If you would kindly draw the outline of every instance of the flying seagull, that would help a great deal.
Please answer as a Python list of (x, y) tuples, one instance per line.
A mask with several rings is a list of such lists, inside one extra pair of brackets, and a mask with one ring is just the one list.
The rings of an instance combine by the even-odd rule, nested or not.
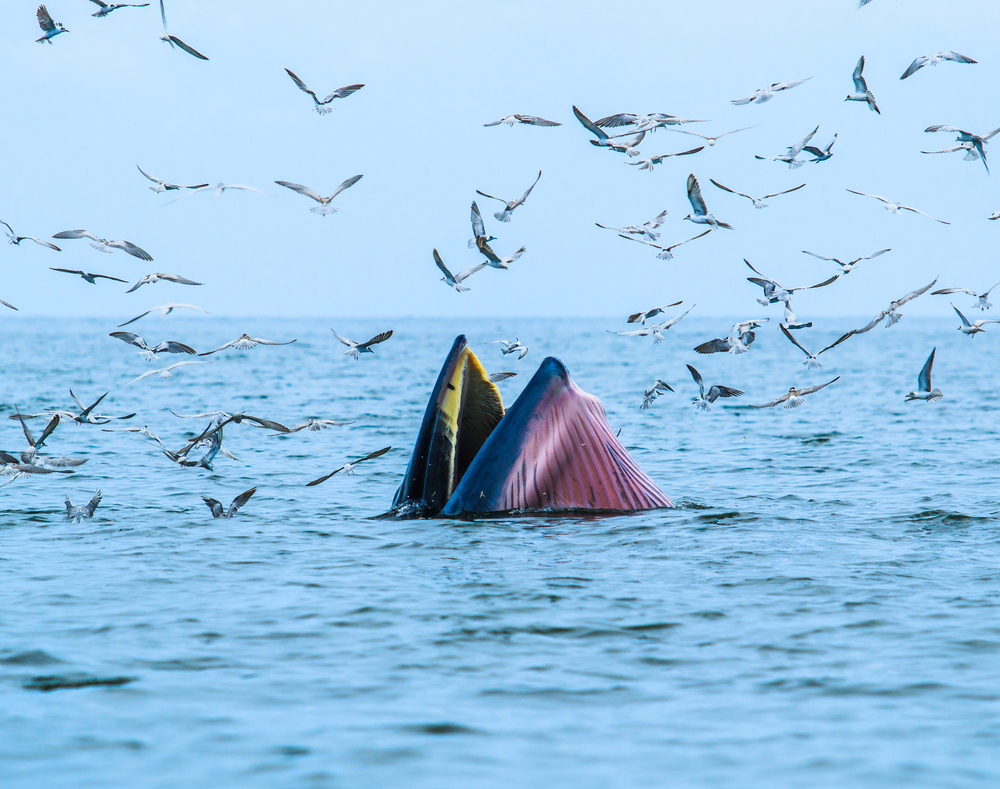
[(150, 309), (130, 320), (117, 326), (120, 328), (130, 324), (157, 310), (160, 310), (160, 318), (170, 314), (174, 309), (185, 308), (202, 312), (208, 314), (208, 311), (194, 305), (183, 303), (175, 303), (169, 302), (167, 303)]
[(712, 232), (712, 228), (709, 229), (696, 236), (674, 244), (669, 246), (663, 246), (643, 239), (628, 235), (620, 235), (620, 237), (630, 240), (636, 241), (660, 250), (656, 256), (657, 259), (666, 260), (673, 259), (672, 250), (688, 242), (704, 237)]
[(540, 170), (536, 181), (531, 185), (521, 197), (511, 201), (507, 201), (502, 199), (485, 193), (479, 190), (476, 190), (479, 195), (496, 200), (505, 204), (505, 209), (493, 215), (498, 220), (505, 223), (510, 222), (511, 214), (516, 208), (524, 203), (542, 175)]
[(108, 15), (112, 12), (120, 8), (127, 7), (134, 7), (138, 8), (147, 7), (150, 3), (138, 4), (115, 3), (107, 4), (99, 0), (90, 0), (94, 3), (99, 6), (99, 10), (91, 15), (100, 18)]
[(80, 523), (85, 519), (91, 518), (100, 503), (102, 499), (102, 494), (99, 488), (86, 505), (74, 506), (69, 496), (66, 496), (65, 503), (67, 515), (67, 519), (76, 523)]
[(831, 284), (839, 278), (839, 274), (832, 277), (820, 283), (810, 286), (785, 287), (775, 280), (762, 274), (744, 258), (746, 265), (759, 276), (757, 277), (748, 277), (747, 280), (762, 287), (764, 291), (764, 299), (758, 298), (757, 301), (763, 306), (780, 301), (787, 302), (793, 293), (799, 290), (819, 288)]
[(917, 400), (922, 400), (926, 402), (937, 401), (943, 398), (943, 393), (938, 389), (932, 389), (931, 378), (931, 374), (936, 348), (935, 346), (920, 372), (918, 378), (918, 389), (907, 394), (905, 398), (905, 402)]
[(175, 45), (195, 57), (206, 61), (210, 59), (188, 45), (178, 38), (168, 33), (168, 29), (163, 0), (160, 0), (161, 19), (163, 24), (163, 29), (159, 39), (169, 44), (173, 48)]
[(117, 388), (125, 388), (139, 381), (151, 376), (157, 376), (163, 378), (168, 378), (173, 377), (172, 371), (180, 367), (195, 364), (210, 364), (214, 362), (195, 360), (185, 360), (166, 367), (148, 371)]
[(306, 421), (297, 425), (290, 427), (268, 436), (273, 437), (295, 433), (305, 430), (312, 432), (318, 432), (332, 426), (343, 426), (355, 423), (356, 420), (346, 421), (340, 421), (327, 419), (311, 418)]
[(984, 332), (983, 325), (991, 323), (1000, 323), (999, 319), (981, 319), (971, 322), (952, 304), (953, 308), (958, 315), (963, 324), (957, 329), (967, 336), (973, 337), (978, 333)]
[(166, 273), (152, 273), (143, 277), (131, 288), (126, 293), (134, 292), (142, 286), (148, 284), (154, 284), (160, 281), (168, 281), (178, 284), (196, 286), (203, 284), (185, 278), (179, 275)]
[(782, 332), (790, 342), (801, 350), (808, 357), (802, 363), (810, 370), (823, 368), (817, 357), (826, 351), (831, 349), (852, 335), (848, 334), (844, 335), (833, 343), (814, 354), (805, 349), (783, 324), (780, 328)]
[[(479, 238), (477, 242), (477, 248), (487, 259), (485, 264), (491, 267), (501, 269), (507, 269), (509, 263), (516, 261), (526, 251), (526, 247), (521, 247), (514, 253), (503, 258), (498, 257), (486, 241), (485, 238)], [(465, 271), (455, 276), (458, 281), (465, 278)], [(477, 266), (471, 268), (478, 270)], [(475, 271), (469, 271), (470, 274)]]
[(364, 176), (360, 174), (351, 177), (341, 183), (329, 197), (323, 197), (309, 187), (294, 183), (285, 181), (275, 181), (275, 183), (317, 201), (320, 205), (310, 209), (310, 211), (319, 215), (324, 216), (332, 213), (336, 213), (338, 209), (330, 205), (331, 200), (341, 192), (357, 183)]
[(640, 131), (654, 131), (658, 128), (662, 128), (696, 122), (706, 122), (701, 120), (680, 117), (658, 112), (646, 114), (623, 113), (607, 116), (596, 121), (594, 125), (600, 128), (618, 128), (624, 126), (636, 126), (631, 133), (636, 133)]
[(14, 232), (10, 225), (0, 219), (0, 224), (3, 224), (9, 232), (7, 233), (8, 243), (15, 245), (19, 245), (22, 240), (31, 240), (38, 244), (56, 251), (62, 251), (59, 247), (45, 240), (29, 236), (17, 236)]
[(515, 123), (544, 127), (553, 127), (560, 126), (562, 123), (554, 122), (537, 116), (521, 114), (512, 114), (493, 122), (484, 124), (484, 127), (490, 127), (502, 124), (506, 124), (513, 127)]
[(518, 353), (518, 360), (523, 359), (529, 350), (529, 346), (521, 344), (517, 336), (513, 342), (504, 340), (488, 341), (492, 344), (501, 344), (500, 350), (504, 356), (513, 353)]
[(658, 396), (664, 394), (668, 391), (673, 392), (674, 390), (665, 382), (658, 378), (650, 390), (644, 391), (644, 396), (642, 404), (640, 406), (640, 410), (647, 410), (652, 404)]
[(1000, 283), (997, 283), (985, 292), (980, 295), (966, 288), (949, 288), (933, 291), (931, 295), (942, 295), (956, 293), (965, 293), (977, 298), (977, 302), (973, 306), (974, 309), (987, 310), (993, 306), (988, 299), (989, 295)]
[(222, 504), (216, 499), (206, 496), (202, 496), (202, 499), (212, 512), (213, 518), (232, 518), (242, 506), (244, 506), (255, 493), (257, 488), (253, 487), (234, 498), (228, 510), (224, 510)]
[(576, 117), (583, 126), (594, 135), (595, 139), (589, 141), (596, 146), (609, 147), (613, 145), (614, 141), (610, 139), (606, 132), (588, 118), (574, 105), (572, 108)]
[(339, 88), (320, 101), (314, 92), (307, 87), (301, 79), (288, 69), (284, 69), (299, 89), (311, 96), (315, 105), (314, 109), (319, 115), (324, 115), (332, 112), (333, 108), (325, 105), (330, 104), (334, 99), (343, 98), (349, 96), (358, 90), (364, 87), (364, 84), (353, 84)]
[(787, 147), (786, 153), (778, 156), (770, 157), (765, 157), (755, 154), (755, 158), (759, 160), (771, 160), (784, 162), (788, 164), (790, 169), (797, 169), (805, 163), (797, 158), (802, 151), (812, 138), (818, 131), (819, 125), (808, 134), (793, 145)]
[(242, 334), (239, 338), (226, 343), (222, 346), (211, 351), (198, 354), (200, 356), (210, 355), (228, 348), (233, 348), (240, 351), (250, 350), (258, 345), (258, 344), (272, 346), (286, 345), (294, 343), (297, 339), (285, 342), (276, 342), (263, 339), (250, 337), (246, 334)]
[[(616, 152), (625, 153), (630, 157), (640, 156), (640, 152), (635, 148), (643, 141), (646, 131), (644, 130), (636, 134), (634, 131), (611, 137), (607, 147)], [(617, 139), (624, 136), (634, 135), (630, 140), (620, 142), (616, 142)]]
[(119, 278), (76, 270), (50, 267), (50, 270), (77, 275), (92, 284), (96, 284), (96, 278), (103, 278), (119, 282), (127, 282), (127, 281)]
[(476, 201), (472, 201), (470, 217), (473, 231), (473, 238), (468, 241), (468, 248), (477, 248), (481, 238), (487, 243), (490, 241), (497, 240), (495, 236), (487, 236), (483, 219), (479, 208)]
[(656, 231), (664, 222), (668, 212), (664, 210), (654, 218), (640, 225), (632, 225), (624, 227), (616, 227), (606, 226), (595, 222), (595, 225), (603, 229), (608, 229), (616, 232), (620, 235), (641, 235), (646, 239), (652, 241), (656, 241), (660, 235)]
[(650, 157), (634, 162), (625, 162), (631, 166), (636, 166), (641, 170), (647, 170), (651, 172), (654, 170), (654, 165), (659, 165), (667, 158), (675, 156), (680, 156), (693, 154), (703, 150), (704, 146), (699, 147), (685, 151)]
[(820, 148), (808, 145), (802, 149), (815, 157), (811, 162), (816, 163), (829, 160), (833, 156), (832, 152), (832, 148), (836, 141), (838, 136), (836, 133), (830, 143), (824, 148)]
[(60, 23), (53, 21), (44, 4), (38, 7), (36, 13), (37, 21), (44, 34), (35, 41), (39, 43), (43, 42), (52, 43), (51, 39), (60, 33), (71, 32)]
[(756, 336), (753, 330), (768, 322), (769, 317), (757, 320), (750, 320), (734, 324), (731, 328), (730, 333), (726, 338), (710, 340), (695, 347), (695, 351), (700, 354), (728, 353), (736, 355), (748, 352)]
[(698, 370), (689, 364), (686, 365), (694, 381), (698, 384), (700, 392), (699, 396), (692, 401), (699, 410), (706, 411), (711, 411), (711, 404), (721, 397), (725, 398), (738, 397), (745, 393), (740, 390), (726, 386), (714, 385), (706, 392), (704, 382)]
[(158, 353), (182, 353), (193, 355), (197, 352), (192, 348), (182, 343), (170, 340), (161, 342), (155, 346), (151, 346), (140, 336), (131, 332), (113, 332), (108, 335), (141, 349), (140, 355), (148, 362), (152, 361)]
[(433, 249), (433, 255), (435, 263), (444, 275), (441, 279), (458, 292), (470, 291), (470, 287), (461, 284), (464, 279), (481, 270), (487, 266), (487, 261), (465, 269), (453, 275), (443, 262), (437, 250)]
[(360, 353), (370, 353), (374, 354), (373, 346), (388, 340), (393, 335), (393, 330), (382, 332), (365, 342), (361, 343), (344, 337), (338, 334), (335, 330), (331, 329), (338, 340), (349, 349), (343, 353), (352, 357), (358, 361)]
[(840, 273), (844, 275), (851, 272), (860, 261), (872, 259), (892, 250), (888, 248), (876, 252), (869, 255), (857, 258), (846, 263), (836, 258), (822, 256), (803, 249), (803, 253), (825, 261), (831, 261), (836, 263), (840, 268)]
[(952, 224), (946, 221), (937, 219), (919, 210), (885, 198), (877, 195), (865, 193), (853, 190), (847, 189), (848, 192), (862, 196), (869, 196), (882, 202), (887, 211), (897, 214), (902, 210), (908, 211), (922, 215), (943, 224)]
[(657, 315), (663, 313), (665, 309), (680, 305), (684, 301), (679, 301), (668, 305), (657, 306), (649, 310), (638, 312), (633, 314), (628, 317), (627, 322), (632, 323), (639, 322), (644, 325), (647, 318), (655, 317)]
[(509, 379), (516, 376), (517, 372), (495, 372), (488, 375), (488, 380), (493, 383), (498, 383)]
[(852, 75), (852, 79), (854, 84), (854, 92), (848, 94), (844, 101), (857, 101), (866, 102), (871, 110), (880, 114), (874, 95), (868, 88), (862, 73), (865, 63), (865, 59), (862, 54), (857, 64)]
[(762, 209), (768, 206), (764, 201), (773, 197), (793, 192), (803, 188), (807, 184), (803, 184), (788, 190), (766, 195), (760, 198), (757, 198), (731, 189), (721, 184), (710, 178), (710, 181), (716, 186), (724, 191), (744, 197), (752, 202), (755, 209)]
[(745, 130), (756, 128), (758, 126), (752, 126), (750, 127), (745, 127), (725, 132), (721, 134), (713, 136), (704, 135), (697, 132), (680, 129), (670, 129), (674, 132), (697, 136), (707, 141), (709, 147), (713, 147), (719, 139), (725, 136)]
[(20, 413), (15, 405), (15, 416), (20, 421), (23, 433), (32, 451), (35, 452), (43, 447), (45, 442), (58, 426), (60, 422), (61, 418), (58, 414), (52, 417), (49, 421), (38, 439), (35, 439), (26, 423), (25, 419)]
[(988, 142), (991, 138), (1000, 132), (1000, 127), (984, 135), (979, 135), (947, 125), (938, 124), (927, 127), (924, 131), (927, 133), (944, 132), (957, 133), (956, 141), (971, 144), (979, 156), (982, 160), (988, 174), (989, 172), (984, 146), (984, 143)]
[(965, 154), (962, 161), (969, 162), (975, 162), (980, 160), (980, 156), (974, 144), (970, 141), (963, 141), (954, 146), (948, 147), (944, 149), (933, 151), (927, 151), (921, 150), (921, 154), (942, 154), (963, 151)]
[(185, 189), (198, 189), (208, 186), (208, 183), (188, 186), (181, 185), (165, 182), (153, 177), (137, 166), (141, 174), (156, 185), (148, 187), (153, 191), (159, 193), (167, 191)]
[(720, 227), (728, 229), (732, 229), (731, 225), (719, 221), (708, 211), (695, 175), (689, 174), (687, 181), (686, 188), (689, 201), (694, 212), (683, 218), (697, 224), (708, 224), (713, 230)]
[(927, 291), (937, 282), (937, 277), (935, 280), (923, 287), (907, 294), (901, 298), (890, 302), (889, 307), (884, 310), (864, 327), (860, 329), (849, 332), (839, 339), (838, 343), (850, 336), (863, 334), (876, 326), (884, 319), (888, 318), (885, 327), (888, 328), (900, 321), (902, 316), (898, 313), (898, 309), (910, 301), (921, 295)]
[(931, 65), (936, 66), (938, 63), (948, 61), (965, 64), (975, 64), (977, 61), (953, 51), (944, 51), (933, 54), (921, 56), (917, 57), (906, 70), (900, 78), (902, 81), (915, 73), (926, 65)]
[(805, 79), (783, 82), (776, 82), (767, 87), (757, 89), (755, 92), (746, 97), (730, 101), (735, 105), (743, 106), (751, 103), (760, 104), (765, 103), (771, 99), (778, 92), (793, 88), (812, 78), (810, 77)]
[(645, 325), (642, 329), (627, 331), (609, 331), (607, 332), (621, 336), (636, 337), (653, 335), (653, 340), (654, 344), (658, 344), (664, 341), (663, 333), (670, 329), (686, 316), (696, 305), (692, 305), (692, 307), (680, 315), (661, 323)]
[(767, 403), (760, 405), (751, 405), (750, 408), (769, 408), (784, 402), (784, 409), (795, 408), (802, 404), (805, 396), (816, 392), (839, 380), (840, 376), (825, 383), (801, 388), (791, 387), (788, 392)]
[(326, 481), (336, 474), (342, 471), (346, 474), (353, 474), (354, 468), (362, 462), (376, 458), (383, 455), (391, 449), (391, 447), (385, 447), (356, 460), (347, 463), (341, 467), (326, 475), (310, 482), (305, 486), (316, 486)]
[(74, 239), (85, 238), (90, 240), (90, 244), (93, 248), (106, 253), (110, 253), (112, 248), (120, 249), (137, 258), (148, 261), (153, 261), (152, 257), (145, 251), (129, 241), (123, 240), (108, 240), (99, 238), (88, 230), (64, 231), (54, 234), (53, 238), (64, 239)]

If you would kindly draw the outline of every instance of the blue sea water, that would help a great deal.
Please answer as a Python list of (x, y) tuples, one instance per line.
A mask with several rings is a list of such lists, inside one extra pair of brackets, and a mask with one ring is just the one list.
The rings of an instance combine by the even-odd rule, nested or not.
[[(912, 318), (852, 339), (821, 357), (827, 368), (810, 373), (771, 320), (748, 355), (699, 357), (691, 347), (727, 332), (731, 320), (688, 317), (662, 343), (606, 334), (623, 320), (228, 320), (175, 315), (130, 326), (151, 341), (177, 339), (206, 351), (245, 332), (294, 345), (217, 354), (164, 380), (154, 377), (114, 390), (151, 367), (109, 333), (113, 321), (3, 320), (0, 449), (27, 447), (12, 411), (70, 406), (69, 388), (87, 403), (112, 389), (97, 411), (137, 417), (108, 427), (146, 424), (174, 449), (209, 423), (170, 414), (239, 409), (290, 425), (312, 416), (357, 421), (349, 426), (276, 438), (248, 425), (226, 427), (224, 445), (243, 462), (217, 457), (214, 472), (177, 467), (140, 436), (63, 423), (48, 441), (49, 452), (90, 458), (76, 473), (16, 480), (0, 489), (0, 784), (5, 787), (507, 787), (516, 786), (963, 787), (1000, 785), (1000, 472), (996, 393), (1000, 331), (969, 339), (955, 331), (955, 321)], [(403, 473), (430, 388), (455, 334), (465, 332), (489, 369), (520, 373), (500, 386), (508, 405), (548, 353), (563, 359), (582, 388), (600, 397), (629, 452), (676, 504), (676, 509), (621, 516), (505, 517), (476, 522), (381, 520)], [(697, 413), (685, 362), (698, 366), (707, 381), (742, 388), (747, 394)], [(796, 410), (750, 410), (789, 388), (842, 377)], [(344, 356), (329, 327), (359, 340), (393, 327), (394, 337), (358, 362)], [(940, 403), (903, 403), (933, 346)], [(227, 502), (253, 485), (258, 492), (233, 520), (212, 520), (202, 494)], [(312, 489), (303, 485), (348, 460), (390, 444), (390, 453)], [(797, 335), (813, 351), (861, 321), (848, 318)], [(100, 487), (104, 497), (92, 521), (67, 523), (62, 499), (83, 503)], [(40, 690), (37, 678), (130, 680), (123, 685)], [(532, 349), (521, 362), (482, 342), (516, 335)], [(640, 412), (642, 393), (659, 377), (676, 389)]]

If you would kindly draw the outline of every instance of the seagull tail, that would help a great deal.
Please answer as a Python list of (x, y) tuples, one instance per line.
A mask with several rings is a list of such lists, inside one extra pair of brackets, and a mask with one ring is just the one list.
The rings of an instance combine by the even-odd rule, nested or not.
[(786, 409), (796, 408), (804, 402), (804, 398), (799, 396), (790, 397), (786, 403), (783, 407)]
[(339, 210), (333, 206), (327, 205), (323, 205), (321, 206), (317, 206), (309, 209), (311, 212), (321, 216), (326, 216), (337, 212)]
[(495, 212), (494, 216), (497, 220), (508, 224), (511, 220), (510, 216), (511, 212), (506, 210), (499, 212)]
[(943, 395), (942, 391), (938, 389), (935, 389), (930, 392), (928, 399), (930, 401), (938, 401), (942, 399)]
[(333, 112), (333, 108), (322, 105), (318, 105), (315, 107), (315, 111), (322, 116), (323, 115), (329, 114)]

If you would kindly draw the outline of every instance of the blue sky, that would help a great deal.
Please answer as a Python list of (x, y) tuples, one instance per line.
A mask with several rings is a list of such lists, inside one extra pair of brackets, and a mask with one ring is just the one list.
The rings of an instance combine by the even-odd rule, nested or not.
[[(681, 298), (701, 315), (780, 315), (758, 307), (743, 257), (789, 286), (820, 282), (836, 267), (802, 254), (803, 248), (844, 259), (893, 248), (829, 288), (799, 294), (793, 305), (802, 319), (831, 315), (873, 316), (894, 299), (940, 275), (939, 285), (985, 289), (1000, 278), (995, 252), (1000, 225), (985, 218), (1000, 207), (995, 179), (957, 155), (923, 156), (918, 152), (952, 145), (953, 135), (922, 133), (926, 125), (944, 123), (984, 133), (1000, 125), (998, 105), (1000, 3), (963, 3), (961, 14), (930, 0), (877, 0), (857, 11), (854, 1), (633, 3), (614, 11), (606, 3), (380, 4), (297, 3), (292, 11), (272, 2), (168, 1), (170, 31), (211, 58), (203, 63), (159, 41), (159, 8), (122, 9), (101, 20), (84, 0), (53, 0), (49, 12), (72, 31), (41, 46), (32, 3), (7, 4), (0, 40), (6, 84), (0, 216), (22, 234), (43, 236), (76, 227), (135, 242), (154, 255), (150, 265), (118, 252), (104, 256), (81, 241), (66, 241), (60, 255), (30, 244), (3, 248), (0, 296), (28, 315), (82, 315), (126, 319), (165, 301), (193, 302), (217, 315), (321, 316), (620, 315)], [(623, 111), (660, 111), (712, 121), (687, 127), (710, 134), (760, 124), (696, 155), (667, 161), (650, 174), (625, 165), (626, 157), (593, 147), (570, 111), (574, 103), (592, 118)], [(485, 270), (468, 281), (472, 291), (459, 294), (441, 283), (430, 252), (436, 247), (453, 272), (481, 260), (469, 248), (469, 206), (477, 189), (514, 198), (530, 185), (540, 169), (542, 180), (508, 226), (492, 220), (493, 201), (479, 200), (500, 255), (528, 247), (510, 271)], [(697, 174), (712, 213), (735, 227), (682, 247), (672, 262), (593, 224), (638, 224), (668, 209), (660, 241), (669, 244), (694, 236), (684, 185), (689, 171)], [(839, 133), (833, 160), (795, 170), (752, 157), (779, 153), (818, 124), (820, 145)], [(271, 194), (195, 195), (165, 206), (177, 193), (155, 195), (135, 165), (178, 183), (241, 182)], [(127, 295), (118, 283), (91, 285), (47, 267), (78, 268), (134, 280), (153, 271), (176, 273), (206, 283), (197, 288), (160, 283)], [(365, 178), (335, 200), (341, 212), (326, 218), (309, 213), (312, 202), (272, 183), (289, 179), (325, 193), (358, 172)], [(282, 70), (287, 66), (320, 95), (355, 81), (367, 85), (322, 118)], [(952, 48), (981, 62), (975, 65), (944, 64), (898, 80), (915, 56)], [(844, 99), (861, 54), (882, 116)], [(813, 78), (762, 106), (735, 107), (729, 102), (773, 81)], [(912, 214), (895, 216), (845, 188), (884, 195), (954, 223), (948, 227)], [(643, 156), (685, 150), (698, 139), (661, 129), (640, 144)], [(710, 185), (710, 177), (744, 193), (761, 194), (809, 184), (761, 210)], [(557, 129), (481, 125), (516, 111), (563, 122)], [(909, 314), (946, 315), (949, 298), (924, 296), (906, 309)]]

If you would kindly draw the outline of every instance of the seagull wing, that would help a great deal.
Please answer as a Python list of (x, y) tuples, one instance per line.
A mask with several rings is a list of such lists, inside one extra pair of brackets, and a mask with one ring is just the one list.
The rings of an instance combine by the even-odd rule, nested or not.
[(357, 183), (364, 176), (360, 174), (351, 177), (347, 179), (338, 186), (331, 197), (331, 199), (341, 192)]
[(53, 235), (53, 238), (66, 239), (70, 239), (87, 238), (100, 244), (101, 240), (88, 230), (72, 230), (70, 231), (63, 231)]
[(106, 275), (92, 274), (93, 278), (103, 278), (119, 282), (126, 283), (127, 281), (122, 279)]
[(971, 324), (965, 316), (952, 304), (953, 308), (960, 318), (962, 323), (965, 327), (971, 327)]
[(780, 328), (782, 332), (791, 343), (797, 347), (804, 353), (811, 358), (812, 354), (808, 351), (800, 344), (786, 327), (785, 325), (781, 325)]
[(774, 83), (771, 86), (771, 90), (775, 92), (781, 91), (793, 88), (812, 78), (811, 77), (798, 80)]
[(574, 104), (573, 106), (573, 111), (576, 117), (582, 125), (596, 137), (600, 140), (608, 139), (608, 135), (583, 114)]
[(221, 502), (213, 498), (206, 496), (202, 496), (202, 499), (212, 512), (213, 518), (218, 518), (223, 517), (224, 510)]
[(503, 119), (501, 119), (496, 121), (484, 124), (482, 125), (485, 127), (490, 127), (500, 125), (503, 121)]
[(936, 346), (932, 351), (920, 372), (918, 376), (918, 391), (927, 392), (931, 392), (931, 374), (936, 348)]
[(829, 350), (843, 342), (853, 335), (858, 332), (850, 331), (843, 335), (830, 345), (827, 346), (818, 352), (816, 355), (817, 357), (826, 351)]
[(798, 393), (802, 396), (814, 393), (826, 387), (840, 379), (840, 375), (828, 382), (820, 384), (809, 386), (801, 389), (797, 389)]
[(900, 209), (906, 210), (922, 215), (935, 221), (944, 224), (949, 225), (952, 223), (942, 220), (938, 219), (924, 212), (914, 208), (902, 205), (900, 205)]
[(506, 380), (517, 375), (517, 372), (496, 372), (489, 375), (489, 380), (493, 383), (498, 383), (502, 381)]
[(599, 127), (612, 128), (617, 128), (623, 126), (636, 124), (638, 119), (638, 115), (631, 113), (620, 113), (615, 115), (607, 116), (596, 121), (595, 125)]
[(444, 273), (445, 277), (454, 280), (454, 278), (450, 271), (447, 268), (440, 257), (438, 252), (435, 248), (433, 251), (433, 255), (435, 263), (440, 270)]
[(286, 181), (275, 181), (276, 184), (283, 186), (303, 195), (311, 198), (318, 202), (322, 203), (323, 199), (317, 192), (306, 186)]
[(703, 399), (705, 395), (705, 390), (703, 380), (698, 370), (689, 364), (686, 364), (687, 367), (693, 379), (698, 385), (700, 389), (700, 394)]
[(696, 346), (693, 350), (700, 354), (705, 354), (724, 353), (729, 351), (732, 346), (728, 338), (724, 339), (714, 339)]
[(166, 32), (167, 30), (167, 21), (165, 13), (164, 3), (163, 0), (160, 0), (160, 6), (161, 16), (163, 27), (163, 31)]
[(814, 285), (801, 287), (798, 288), (788, 289), (790, 292), (793, 290), (810, 289), (823, 287), (833, 283), (840, 277), (839, 273), (820, 283)]
[(524, 202), (540, 179), (542, 172), (540, 170), (535, 182), (529, 187), (520, 199), (518, 203), (524, 203)]
[(385, 454), (391, 449), (391, 446), (388, 446), (381, 449), (375, 451), (355, 461), (353, 461), (353, 465), (356, 465), (361, 462), (373, 459)]
[(703, 216), (707, 214), (707, 208), (705, 203), (697, 180), (693, 173), (688, 176), (686, 187), (687, 189), (687, 194), (693, 210), (695, 214)]
[(881, 255), (887, 252), (891, 251), (891, 248), (885, 248), (887, 249), (880, 250), (867, 256), (862, 257), (852, 262), (857, 262), (863, 260), (872, 259)]
[(129, 241), (123, 240), (113, 240), (106, 243), (108, 246), (120, 249), (137, 258), (148, 261), (154, 260), (147, 252)]
[(54, 29), (55, 27), (54, 23), (44, 4), (39, 6), (36, 12), (36, 15), (39, 25), (44, 32), (48, 32)]
[(312, 481), (306, 484), (306, 486), (315, 486), (320, 484), (326, 481), (339, 472), (344, 469), (341, 467), (326, 475)]
[(630, 331), (608, 331), (608, 333), (612, 333), (617, 335), (633, 337), (638, 336), (646, 336), (653, 332), (651, 327), (646, 327), (641, 329)]
[(802, 252), (804, 253), (825, 261), (831, 261), (841, 263), (838, 259), (830, 257), (826, 257), (809, 251), (803, 250)]
[(359, 344), (357, 342), (349, 339), (338, 334), (335, 330), (331, 329), (337, 339), (343, 344), (351, 348), (355, 347)]
[(897, 301), (898, 305), (901, 306), (921, 295), (927, 291), (936, 284), (938, 278), (936, 277), (931, 283), (917, 290), (911, 292)]
[(561, 123), (551, 121), (537, 116), (517, 114), (515, 116), (520, 123), (544, 127), (551, 127), (560, 126)]
[(92, 517), (102, 499), (102, 494), (101, 490), (97, 490), (88, 503), (88, 504), (83, 507), (87, 517)]
[(200, 356), (210, 355), (223, 350), (230, 347), (234, 346), (240, 340), (235, 340), (226, 343), (222, 346), (211, 351), (198, 354)]
[(208, 61), (208, 58), (173, 35), (169, 35), (169, 39), (183, 50), (195, 57), (203, 60)]
[(887, 204), (891, 202), (883, 197), (877, 195), (865, 193), (849, 189), (845, 190), (849, 192), (858, 195), (871, 197), (880, 201)]
[(166, 340), (160, 343), (152, 349), (154, 353), (164, 352), (171, 353), (183, 353), (193, 355), (197, 352), (188, 345), (175, 341)]
[(913, 61), (900, 78), (902, 80), (907, 78), (913, 74), (925, 65), (926, 65), (929, 60), (929, 56), (920, 56), (913, 60)]
[(464, 269), (455, 274), (454, 277), (455, 281), (460, 283), (473, 274), (476, 273), (486, 267), (489, 264), (485, 261), (481, 263)]
[(883, 311), (865, 326), (863, 328), (855, 330), (839, 340), (838, 343), (851, 334), (863, 334), (875, 327), (889, 314), (889, 309)]
[(805, 146), (809, 143), (812, 138), (818, 131), (819, 126), (817, 126), (807, 135), (796, 143), (795, 145), (788, 148), (789, 155), (793, 158), (799, 154)]
[(341, 87), (329, 94), (321, 103), (324, 104), (328, 103), (335, 99), (347, 97), (357, 91), (364, 87), (364, 84), (353, 84), (351, 85)]
[[(309, 89), (301, 79), (287, 68), (284, 69), (299, 89), (308, 94), (318, 103), (318, 99), (313, 91)], [(161, 1), (162, 6), (162, 0)]]
[(783, 191), (776, 193), (766, 195), (761, 199), (767, 199), (796, 191), (807, 185), (803, 184), (793, 188)]
[[(710, 234), (712, 231), (710, 229), (703, 232), (696, 236), (676, 243), (670, 246), (665, 248), (668, 252), (672, 250), (681, 245), (685, 244), (689, 242), (703, 237)], [(660, 247), (658, 248), (664, 249), (664, 247)], [(639, 239), (632, 239), (635, 240), (641, 240)]]
[(746, 194), (740, 193), (725, 186), (721, 184), (710, 178), (710, 180), (714, 185), (723, 190), (730, 193), (742, 196), (748, 199), (753, 200), (753, 198)]
[(955, 288), (947, 288), (933, 291), (931, 295), (944, 295), (956, 293), (964, 293), (978, 298), (978, 294), (966, 288), (957, 287)]
[(749, 408), (768, 408), (776, 406), (782, 402), (788, 399), (789, 395), (787, 392), (786, 394), (782, 395), (775, 399), (764, 404), (756, 405), (750, 405)]
[(261, 345), (272, 346), (280, 346), (295, 343), (298, 339), (293, 339), (292, 341), (282, 342), (277, 342), (264, 339), (260, 338), (251, 338), (252, 341), (256, 343)]
[(474, 236), (477, 238), (486, 236), (485, 227), (484, 222), (476, 201), (473, 201), (471, 207), (471, 220)]
[(372, 345), (379, 344), (389, 339), (393, 333), (393, 329), (378, 334), (366, 342), (357, 347), (369, 347)]
[[(659, 324), (660, 332), (668, 330), (675, 325), (694, 309), (697, 304), (693, 304), (689, 309), (680, 315)], [(674, 304), (669, 306), (675, 306)]]
[(140, 348), (144, 350), (148, 350), (148, 346), (142, 337), (132, 332), (112, 332), (109, 336), (113, 337), (129, 344)]
[(937, 52), (938, 57), (947, 60), (959, 63), (968, 64), (974, 64), (978, 62), (955, 51), (943, 51), (938, 53)]
[(196, 282), (175, 274), (160, 274), (158, 278), (179, 284), (196, 286), (194, 285), (200, 285), (203, 283)]
[(867, 85), (862, 73), (864, 68), (865, 62), (864, 56), (862, 55), (859, 60), (853, 73), (852, 78), (856, 91), (860, 93), (867, 93), (868, 91)]
[(160, 184), (163, 183), (158, 179), (154, 178), (144, 171), (137, 164), (137, 168), (140, 172), (145, 177), (152, 182)]
[(227, 519), (233, 517), (240, 508), (245, 505), (254, 494), (258, 488), (254, 487), (242, 493), (233, 500), (226, 514)]
[(708, 392), (707, 398), (709, 402), (713, 402), (720, 397), (726, 398), (743, 396), (744, 392), (742, 390), (720, 385), (713, 385)]
[(482, 196), (492, 199), (500, 201), (506, 205), (507, 201), (497, 197), (488, 194), (481, 191), (477, 189), (476, 192)]

